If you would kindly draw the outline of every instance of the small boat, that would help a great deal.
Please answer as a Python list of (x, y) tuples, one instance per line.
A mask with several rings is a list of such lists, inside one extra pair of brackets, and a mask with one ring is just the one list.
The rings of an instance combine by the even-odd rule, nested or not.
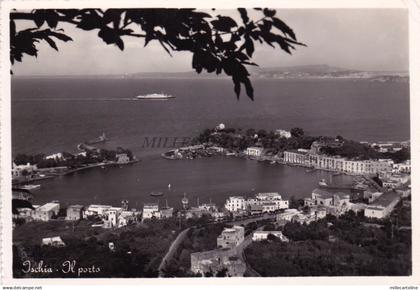
[(276, 164), (276, 162), (277, 161), (273, 160), (269, 163), (273, 165), (274, 164)]
[(171, 184), (168, 184), (168, 188), (170, 191), (171, 187)]
[(150, 195), (154, 197), (164, 196), (163, 195), (163, 193), (161, 192), (151, 192)]
[(37, 184), (38, 185), (27, 184), (29, 185), (24, 185), (20, 187), (23, 189), (25, 189), (30, 191), (33, 190), (37, 190), (41, 188), (41, 185)]

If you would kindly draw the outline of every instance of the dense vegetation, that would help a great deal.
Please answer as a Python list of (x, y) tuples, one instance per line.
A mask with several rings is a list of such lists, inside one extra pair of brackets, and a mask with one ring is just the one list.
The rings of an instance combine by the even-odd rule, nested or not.
[(290, 138), (281, 137), (273, 131), (249, 129), (245, 130), (232, 128), (227, 128), (222, 130), (218, 130), (206, 129), (197, 136), (193, 141), (195, 143), (212, 143), (230, 150), (237, 151), (242, 151), (251, 146), (260, 146), (265, 148), (273, 154), (281, 153), (286, 150), (305, 149), (310, 149), (313, 142), (323, 140), (340, 140), (342, 146), (335, 147), (325, 146), (321, 148), (321, 152), (328, 155), (339, 155), (346, 158), (363, 160), (372, 159), (391, 159), (397, 163), (410, 159), (410, 151), (406, 148), (396, 152), (381, 153), (368, 145), (351, 140), (347, 140), (340, 136), (334, 138), (325, 136), (307, 136), (302, 128), (293, 128), (290, 130), (291, 134)]
[(294, 128), (290, 131), (298, 131), (297, 134), (292, 134), (291, 138), (280, 137), (272, 131), (249, 129), (245, 130), (232, 128), (227, 128), (223, 130), (216, 130), (206, 129), (192, 142), (201, 143), (209, 142), (228, 149), (238, 151), (244, 150), (248, 147), (255, 146), (261, 146), (265, 148), (271, 149), (274, 154), (286, 150), (302, 148), (309, 149), (313, 141), (317, 141), (320, 137), (305, 136), (302, 129), (298, 128)]
[[(116, 230), (95, 229), (84, 225), (76, 226), (73, 232), (71, 222), (29, 223), (16, 228), (14, 232), (14, 261), (13, 270), (15, 277), (24, 277), (21, 253), (17, 248), (23, 248), (30, 260), (38, 262), (42, 260), (44, 264), (56, 269), (61, 269), (63, 261), (74, 260), (78, 263), (75, 267), (89, 267), (93, 265), (102, 269), (97, 273), (83, 274), (79, 277), (157, 277), (159, 264), (178, 232), (178, 227), (176, 219), (165, 219), (167, 220), (154, 221), (134, 227), (123, 228)], [(59, 248), (45, 246), (41, 246), (41, 238), (53, 236), (60, 236), (67, 246)], [(61, 270), (50, 274), (30, 274), (31, 278), (54, 277), (62, 277), (66, 278), (77, 277), (77, 273), (63, 274)], [(115, 252), (109, 249), (109, 242), (115, 243)]]
[(399, 163), (404, 161), (410, 159), (410, 151), (406, 148), (396, 152), (379, 152), (373, 148), (365, 144), (350, 140), (344, 140), (343, 146), (336, 148), (326, 146), (321, 149), (322, 152), (328, 155), (338, 155), (352, 159), (354, 158), (363, 160), (370, 159), (392, 159), (395, 163)]
[(36, 164), (38, 168), (46, 168), (64, 166), (71, 168), (77, 168), (89, 164), (106, 161), (116, 161), (116, 153), (126, 153), (130, 160), (134, 159), (133, 158), (133, 154), (130, 150), (119, 147), (117, 150), (112, 150), (100, 149), (98, 152), (90, 150), (86, 150), (86, 156), (80, 155), (74, 155), (67, 152), (63, 152), (63, 159), (52, 159), (54, 158), (46, 159), (46, 154), (37, 154), (33, 155), (21, 154), (17, 154), (15, 158), (14, 157), (14, 162), (16, 165), (20, 165), (29, 163), (33, 165)]
[(175, 258), (170, 265), (166, 270), (165, 276), (170, 277), (182, 277), (195, 276), (190, 271), (191, 263), (191, 259), (190, 257), (191, 253), (212, 250), (217, 248), (217, 238), (220, 234), (225, 226), (224, 224), (208, 224), (208, 225), (196, 227), (191, 229), (188, 234), (186, 238), (183, 242), (175, 256)]
[(355, 215), (352, 211), (338, 218), (330, 215), (325, 219), (306, 225), (301, 225), (297, 223), (288, 223), (282, 228), (283, 232), (291, 241), (287, 244), (275, 239), (268, 241), (253, 243), (246, 249), (245, 254), (250, 265), (263, 276), (384, 276), (411, 275), (411, 230), (406, 228), (399, 228), (404, 224), (410, 226), (410, 210), (399, 203), (392, 217), (378, 224), (365, 224), (369, 221), (361, 215)]

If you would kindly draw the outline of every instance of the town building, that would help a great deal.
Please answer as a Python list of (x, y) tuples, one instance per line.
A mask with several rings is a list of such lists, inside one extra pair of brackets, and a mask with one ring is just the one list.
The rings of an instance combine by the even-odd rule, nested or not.
[(64, 247), (65, 245), (65, 244), (61, 238), (60, 236), (57, 236), (53, 237), (43, 238), (41, 242), (41, 246), (45, 246), (60, 247)]
[(252, 157), (259, 157), (261, 156), (264, 149), (265, 148), (259, 147), (248, 147), (246, 150), (246, 155)]
[(160, 213), (158, 204), (152, 203), (148, 203), (150, 204), (144, 204), (142, 215), (142, 219), (151, 219), (153, 218), (160, 219), (161, 215), (161, 211)]
[(253, 241), (260, 241), (267, 240), (269, 235), (272, 235), (276, 237), (282, 241), (283, 242), (287, 242), (289, 241), (287, 237), (285, 237), (281, 231), (256, 231), (253, 233), (252, 240)]
[(292, 136), (290, 131), (285, 130), (281, 129), (277, 129), (275, 132), (276, 135), (280, 137), (286, 138), (288, 138), (286, 139), (291, 138), (291, 136)]
[(276, 220), (278, 223), (282, 223), (291, 222), (293, 217), (299, 213), (300, 212), (296, 209), (286, 209), (285, 211), (276, 215)]
[(130, 160), (129, 156), (125, 153), (119, 153), (117, 154), (116, 155), (117, 163), (120, 164), (126, 164), (130, 162)]
[(60, 204), (55, 202), (51, 202), (37, 208), (36, 209), (33, 215), (33, 219), (35, 220), (44, 221), (48, 221), (52, 219), (53, 217), (58, 215), (60, 208)]
[(387, 159), (377, 160), (349, 160), (345, 158), (337, 156), (331, 156), (315, 153), (313, 152), (319, 152), (319, 148), (315, 147), (317, 149), (312, 149), (308, 152), (303, 152), (300, 150), (294, 150), (284, 151), (283, 159), (285, 163), (320, 169), (341, 172), (349, 174), (361, 175), (364, 174), (374, 174), (382, 172), (388, 172), (392, 171), (393, 162)]
[(387, 217), (398, 203), (400, 201), (400, 197), (398, 193), (391, 191), (387, 191), (389, 192), (386, 192), (382, 195), (373, 203), (365, 208), (364, 213), (365, 217), (376, 218), (381, 219)]
[(246, 201), (244, 197), (240, 196), (231, 196), (226, 200), (225, 207), (227, 211), (233, 212), (246, 209)]
[(394, 169), (396, 173), (405, 173), (410, 174), (411, 172), (411, 162), (412, 161), (408, 160), (402, 163), (398, 163), (394, 164), (393, 169)]
[(191, 271), (196, 274), (206, 275), (210, 274), (214, 277), (220, 271), (227, 270), (227, 276), (234, 277), (242, 277), (246, 270), (246, 265), (238, 256), (235, 248), (223, 248), (209, 251), (192, 253), (191, 256)]
[(21, 165), (16, 165), (13, 161), (12, 168), (12, 178), (16, 178), (21, 177), (26, 175), (30, 175), (36, 172), (38, 168), (37, 169), (37, 165), (32, 165), (29, 163)]
[(239, 226), (235, 226), (231, 228), (225, 228), (219, 236), (218, 235), (217, 242), (217, 246), (223, 248), (232, 248), (237, 246), (244, 241), (244, 227)]
[(102, 217), (105, 213), (105, 212), (109, 210), (112, 206), (108, 205), (98, 205), (92, 204), (94, 205), (90, 205), (84, 210), (83, 217), (86, 218), (90, 216), (97, 216)]
[(83, 218), (83, 211), (84, 207), (81, 205), (71, 205), (67, 207), (66, 214), (66, 220), (75, 220), (73, 221), (79, 220)]
[(160, 213), (160, 217), (163, 218), (169, 218), (173, 217), (174, 209), (175, 208), (169, 207), (163, 207), (165, 208), (161, 208)]
[[(287, 200), (283, 200), (280, 194), (276, 192), (269, 192), (267, 193), (260, 193), (256, 194), (255, 198), (256, 200), (256, 204), (265, 205), (267, 205), (267, 209), (269, 208), (270, 210), (267, 211), (274, 211), (280, 209), (284, 209), (289, 208), (289, 201)], [(273, 202), (275, 205), (274, 209), (271, 209), (271, 207), (270, 207)], [(266, 212), (264, 209), (262, 211)]]

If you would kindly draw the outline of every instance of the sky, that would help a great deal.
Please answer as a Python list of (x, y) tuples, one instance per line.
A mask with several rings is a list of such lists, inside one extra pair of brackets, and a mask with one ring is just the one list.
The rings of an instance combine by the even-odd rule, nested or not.
[[(253, 60), (262, 67), (291, 66), (321, 64), (356, 70), (399, 71), (408, 71), (408, 10), (397, 9), (278, 9), (276, 16), (286, 22), (295, 31), (298, 41), (305, 43), (308, 47), (299, 47), (290, 56), (278, 48), (274, 49), (267, 45), (257, 45)], [(61, 24), (58, 28), (63, 28), (66, 34), (73, 38), (73, 42), (58, 42), (59, 53), (45, 44), (38, 44), (39, 54), (37, 58), (25, 56), (22, 63), (15, 64), (12, 68), (15, 75), (36, 75), (119, 74), (142, 72), (165, 72), (192, 71), (191, 64), (192, 54), (187, 52), (174, 52), (172, 58), (167, 54), (156, 40), (144, 48), (144, 40), (137, 38), (124, 38), (125, 44), (125, 50), (121, 51), (114, 45), (106, 45), (97, 35), (98, 30), (90, 31), (83, 31), (66, 24)], [(238, 10), (217, 10), (211, 13), (227, 15), (239, 20)], [(251, 11), (250, 16), (257, 20), (261, 17), (259, 11)], [(32, 22), (21, 23), (19, 27), (33, 26)]]

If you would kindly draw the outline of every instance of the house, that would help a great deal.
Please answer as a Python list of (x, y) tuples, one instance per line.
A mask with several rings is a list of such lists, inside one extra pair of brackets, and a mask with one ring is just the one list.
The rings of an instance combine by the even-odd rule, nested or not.
[(224, 248), (220, 249), (216, 249), (208, 251), (192, 253), (191, 256), (191, 271), (196, 274), (205, 275), (209, 273), (215, 276), (218, 272), (223, 270), (227, 270), (227, 276), (234, 277), (242, 277), (246, 270), (246, 265), (238, 256), (235, 248), (230, 249), (228, 248)]
[(143, 221), (144, 219), (148, 219), (155, 218), (160, 219), (161, 217), (161, 211), (160, 213), (158, 204), (152, 203), (148, 204), (144, 204), (142, 216)]
[(160, 210), (160, 214), (161, 218), (171, 218), (173, 216), (174, 208), (170, 207), (165, 207)]
[(283, 223), (284, 222), (288, 222), (292, 221), (292, 218), (300, 212), (296, 209), (288, 209), (283, 212), (276, 215), (276, 221), (279, 222)]
[(381, 219), (387, 217), (392, 211), (398, 202), (399, 202), (400, 198), (399, 194), (395, 192), (390, 191), (385, 193), (381, 196), (373, 203), (364, 209), (364, 214), (366, 217), (375, 218)]
[(233, 212), (246, 209), (246, 202), (244, 197), (240, 196), (231, 196), (226, 200), (225, 207), (227, 211)]
[(83, 214), (84, 218), (91, 216), (99, 216), (99, 217), (103, 216), (105, 212), (111, 208), (113, 206), (107, 205), (98, 205), (92, 204), (94, 205), (90, 205), (85, 209)]
[(244, 231), (245, 233), (244, 227), (239, 226), (235, 226), (231, 228), (225, 228), (219, 236), (218, 235), (217, 242), (217, 246), (223, 248), (231, 248), (235, 247), (244, 241)]
[(204, 208), (196, 207), (190, 207), (185, 213), (186, 218), (189, 219), (196, 218), (200, 218), (205, 215), (211, 215), (211, 212), (208, 210)]
[(130, 160), (129, 156), (125, 153), (119, 153), (117, 154), (116, 155), (117, 163), (120, 164), (126, 164), (130, 162)]
[(247, 156), (255, 157), (259, 157), (261, 156), (264, 149), (265, 148), (259, 147), (248, 147), (245, 152)]
[(35, 211), (33, 215), (33, 219), (35, 220), (44, 221), (48, 221), (52, 219), (53, 217), (58, 215), (60, 208), (60, 204), (55, 202), (51, 202), (51, 203), (44, 204), (43, 206), (38, 207)]
[(84, 209), (83, 205), (69, 205), (66, 212), (66, 220), (79, 220), (83, 218), (83, 209)]
[(42, 239), (41, 246), (47, 246), (60, 247), (64, 247), (65, 245), (65, 244), (61, 238), (62, 237), (57, 236), (56, 237), (52, 237), (44, 238)]
[(252, 240), (255, 241), (260, 241), (267, 240), (270, 234), (278, 238), (283, 242), (287, 242), (289, 241), (288, 238), (283, 235), (281, 231), (256, 231), (253, 233)]
[(108, 227), (118, 227), (119, 225), (119, 219), (123, 209), (119, 207), (110, 207), (105, 213), (105, 221), (106, 219), (109, 223)]
[(276, 135), (280, 137), (286, 138), (288, 138), (286, 139), (291, 138), (291, 132), (286, 130), (281, 129), (277, 129), (275, 132)]
[[(268, 210), (263, 210), (264, 212), (269, 211), (274, 211), (280, 209), (285, 209), (289, 208), (289, 201), (287, 200), (283, 200), (281, 196), (278, 192), (268, 192), (266, 193), (257, 193), (255, 197), (258, 203), (262, 205), (267, 205)], [(275, 204), (275, 208), (273, 210), (269, 208), (268, 204), (272, 204), (274, 203)]]
[(30, 175), (37, 171), (37, 165), (32, 165), (29, 163), (22, 165), (16, 165), (14, 162), (12, 165), (12, 178), (15, 178), (20, 177), (26, 175)]

